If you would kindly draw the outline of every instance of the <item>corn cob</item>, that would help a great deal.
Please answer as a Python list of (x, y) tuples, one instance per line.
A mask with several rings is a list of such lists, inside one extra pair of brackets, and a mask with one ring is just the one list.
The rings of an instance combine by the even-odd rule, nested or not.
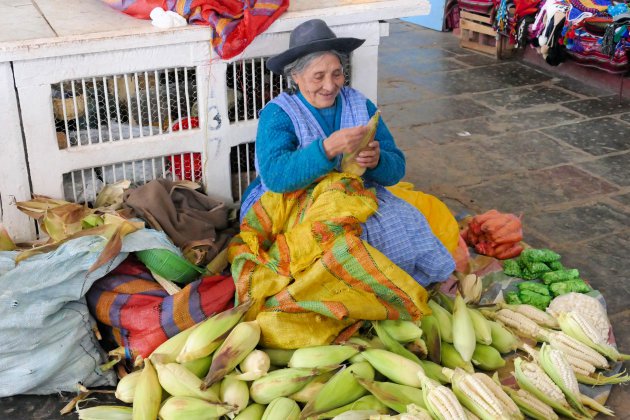
[(288, 396), (290, 398), (297, 402), (306, 404), (314, 399), (324, 386), (334, 375), (335, 371), (331, 371), (322, 374), (315, 377), (304, 387), (300, 390)]
[(219, 398), (221, 402), (230, 406), (234, 407), (234, 411), (228, 414), (229, 417), (232, 417), (247, 407), (249, 400), (249, 389), (247, 383), (244, 381), (236, 379), (232, 376), (229, 375), (224, 377), (220, 384)]
[(503, 387), (503, 388), (526, 416), (530, 417), (536, 420), (559, 420), (558, 416), (549, 405), (545, 404), (531, 393), (522, 389), (514, 390), (508, 387)]
[(568, 363), (561, 352), (550, 347), (546, 344), (543, 344), (539, 352), (539, 363), (545, 372), (562, 391), (570, 404), (580, 412), (585, 415), (589, 414), (583, 405), (580, 400), (580, 395), (579, 386), (573, 370)]
[(212, 362), (211, 356), (208, 356), (201, 358), (180, 364), (190, 371), (196, 376), (200, 378), (204, 378), (207, 374), (209, 369)]
[(211, 389), (201, 390), (202, 380), (181, 365), (176, 363), (169, 363), (165, 365), (158, 364), (155, 366), (160, 384), (164, 390), (173, 396), (185, 396), (197, 398), (212, 402), (219, 403), (219, 396)]
[(472, 321), (475, 334), (476, 342), (481, 344), (490, 345), (492, 341), (491, 330), (490, 326), (487, 319), (476, 309), (468, 308), (469, 313)]
[(453, 317), (453, 344), (455, 348), (459, 353), (465, 362), (470, 362), (476, 343), (476, 339), (474, 327), (469, 311), (461, 295), (457, 294), (454, 304)]
[[(169, 397), (162, 405), (159, 411), (159, 419), (164, 420), (195, 419), (196, 420), (213, 420), (219, 417), (232, 412), (234, 407), (224, 404), (214, 403), (191, 397)], [(154, 420), (158, 415), (152, 418)]]
[(115, 397), (121, 401), (128, 403), (132, 403), (134, 398), (135, 390), (138, 380), (141, 374), (140, 370), (129, 373), (120, 379), (117, 385), (115, 393)]
[(538, 324), (527, 317), (526, 316), (508, 309), (501, 309), (495, 312), (489, 311), (481, 311), (485, 316), (500, 322), (500, 323), (514, 331), (517, 335), (538, 340), (543, 332), (541, 328)]
[(539, 325), (546, 328), (559, 329), (559, 325), (557, 321), (554, 317), (547, 313), (531, 305), (525, 304), (516, 305), (500, 304), (500, 307), (508, 309), (526, 316), (528, 318), (535, 322)]
[(442, 342), (441, 345), (441, 362), (443, 366), (453, 369), (460, 368), (468, 372), (472, 373), (474, 370), (473, 366), (471, 362), (466, 362), (461, 356), (454, 346), (448, 343)]
[(420, 375), (422, 384), (422, 390), (425, 403), (427, 409), (434, 418), (438, 420), (459, 420), (468, 418), (463, 407), (455, 395), (452, 390), (432, 380), (425, 376)]
[(492, 347), (481, 344), (477, 344), (472, 356), (472, 363), (476, 366), (484, 370), (496, 370), (506, 365), (506, 363), (499, 351)]
[[(420, 360), (419, 363), (422, 366), (426, 376), (443, 384), (449, 383), (450, 381), (443, 372), (443, 367), (440, 365), (433, 362), (429, 360)], [(452, 351), (458, 354), (455, 349), (451, 345)]]
[(181, 351), (175, 360), (179, 363), (182, 363), (210, 355), (213, 351), (217, 349), (233, 327), (237, 324), (251, 305), (251, 301), (248, 301), (236, 307), (213, 316), (199, 324), (191, 333), (188, 337)]
[[(581, 374), (587, 376), (595, 372), (596, 368), (595, 366), (591, 364), (580, 358), (563, 353), (565, 358), (571, 367), (575, 374)], [(552, 345), (551, 347), (555, 349)]]
[(304, 418), (340, 407), (356, 400), (368, 393), (358, 382), (359, 379), (366, 379), (373, 380), (375, 372), (371, 365), (367, 362), (359, 362), (339, 371), (327, 382), (314, 399), (307, 403), (302, 412), (302, 417)]
[(519, 357), (515, 359), (514, 363), (516, 380), (520, 387), (531, 393), (546, 404), (550, 406), (557, 412), (572, 419), (579, 420), (583, 417), (572, 410), (562, 391), (543, 370), (540, 366), (535, 363), (527, 362)]
[(422, 326), (425, 336), (425, 344), (427, 347), (427, 353), (429, 357), (434, 363), (441, 363), (441, 336), (439, 326), (437, 319), (434, 315), (427, 315), (422, 318)]
[(153, 363), (160, 363), (164, 364), (174, 362), (184, 346), (188, 338), (192, 332), (199, 324), (196, 324), (189, 328), (188, 328), (173, 336), (161, 344), (153, 351), (149, 357)]
[(453, 323), (452, 314), (448, 310), (441, 306), (436, 302), (431, 299), (427, 302), (432, 311), (432, 315), (436, 317), (439, 326), (441, 339), (446, 342), (453, 343), (453, 332), (452, 321)]
[(498, 350), (501, 353), (509, 353), (515, 350), (520, 345), (520, 340), (510, 331), (504, 327), (499, 323), (495, 321), (488, 320), (489, 325), (491, 330), (492, 342), (491, 346)]
[(578, 311), (588, 320), (591, 325), (598, 330), (603, 337), (609, 337), (610, 323), (605, 309), (598, 299), (582, 293), (569, 293), (555, 298), (547, 309), (550, 314), (556, 318), (563, 312)]
[(401, 343), (406, 343), (414, 341), (416, 339), (421, 337), (423, 333), (422, 329), (412, 321), (396, 320), (383, 320), (381, 321), (377, 321), (388, 333), (392, 338)]
[(238, 414), (233, 420), (261, 420), (266, 407), (267, 406), (255, 403), (254, 403), (249, 405)]
[(278, 349), (262, 348), (261, 350), (265, 352), (268, 356), (270, 360), (271, 365), (279, 367), (287, 367), (292, 355), (295, 350), (287, 349)]
[(132, 420), (132, 408), (124, 406), (99, 406), (82, 409), (81, 410), (77, 404), (76, 410), (80, 420)]
[[(372, 324), (374, 329), (376, 332), (379, 339), (386, 349), (390, 351), (408, 359), (411, 361), (418, 363), (420, 362), (419, 358), (413, 353), (411, 352), (400, 343), (392, 338), (382, 326), (379, 322), (373, 322)], [(363, 354), (364, 353), (358, 353), (363, 361), (367, 360)]]
[(221, 380), (224, 376), (230, 372), (251, 352), (252, 352), (260, 340), (261, 330), (258, 322), (256, 320), (248, 322), (241, 322), (235, 326), (221, 345), (214, 354), (210, 368), (203, 382), (202, 390), (213, 384)]
[(285, 397), (279, 397), (271, 401), (263, 413), (262, 420), (274, 420), (278, 419), (289, 420), (298, 420), (300, 417), (300, 409), (298, 405), (295, 401)]
[(149, 358), (144, 360), (144, 366), (135, 388), (132, 416), (133, 420), (153, 420), (157, 417), (162, 397), (162, 388), (159, 382), (157, 374)]
[(386, 350), (374, 349), (366, 349), (362, 353), (366, 360), (379, 372), (394, 382), (405, 385), (420, 387), (420, 381), (418, 378), (418, 372), (423, 370), (422, 366), (404, 357)]
[(577, 312), (561, 313), (558, 319), (563, 332), (611, 359), (616, 361), (625, 360), (630, 360), (630, 355), (623, 354), (619, 353), (617, 349), (607, 343), (607, 337), (605, 340), (594, 327), (583, 317)]
[(359, 350), (353, 346), (347, 345), (323, 345), (321, 346), (315, 346), (296, 349), (288, 363), (288, 367), (295, 368), (316, 368), (334, 365), (338, 365), (357, 354)]
[(308, 384), (313, 377), (332, 369), (328, 368), (324, 369), (296, 368), (285, 368), (270, 372), (266, 375), (252, 382), (250, 389), (250, 396), (255, 403), (263, 404), (267, 404), (277, 397), (288, 396), (298, 391)]
[(375, 114), (370, 119), (367, 124), (367, 129), (368, 129), (359, 146), (353, 153), (344, 153), (341, 164), (341, 171), (360, 176), (365, 172), (366, 168), (358, 165), (356, 162), (356, 158), (359, 152), (368, 146), (368, 144), (374, 140), (374, 138), (380, 115), (380, 111), (377, 110)]
[(456, 369), (453, 373), (452, 378), (452, 388), (455, 394), (463, 405), (483, 420), (502, 420), (523, 419), (522, 414), (518, 407), (503, 390), (502, 388), (486, 375), (481, 373), (469, 374), (460, 369)]
[(408, 343), (403, 347), (421, 359), (425, 359), (428, 355), (428, 348), (426, 342), (422, 339), (417, 339), (410, 343)]
[(545, 339), (552, 347), (561, 351), (565, 354), (582, 360), (600, 369), (609, 369), (610, 367), (606, 358), (596, 351), (572, 337), (563, 332), (551, 332), (545, 336)]
[(389, 382), (382, 382), (359, 378), (356, 380), (382, 403), (386, 406), (399, 413), (404, 413), (408, 404), (415, 403), (425, 407), (423, 394), (421, 389)]
[(373, 395), (365, 395), (357, 400), (338, 408), (317, 415), (317, 419), (325, 419), (336, 418), (340, 415), (352, 411), (364, 411), (368, 410), (375, 413), (385, 414), (389, 412), (388, 407), (380, 401)]

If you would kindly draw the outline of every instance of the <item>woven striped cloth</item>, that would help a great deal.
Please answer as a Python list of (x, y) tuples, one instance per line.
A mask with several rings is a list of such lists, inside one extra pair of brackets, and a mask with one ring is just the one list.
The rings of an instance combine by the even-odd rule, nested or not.
[(233, 306), (234, 286), (231, 276), (212, 276), (204, 277), (189, 284), (174, 295), (170, 295), (153, 279), (144, 266), (133, 258), (129, 258), (113, 271), (93, 284), (86, 297), (91, 314), (106, 328), (101, 328), (103, 335), (113, 340), (116, 344), (125, 348), (127, 358), (133, 360), (138, 356), (147, 357), (152, 351), (169, 338), (216, 313), (221, 312)]
[(364, 320), (402, 319), (417, 320), (428, 312), (426, 290), (409, 275), (367, 242), (360, 239), (361, 226), (377, 209), (375, 191), (365, 188), (359, 177), (341, 173), (331, 173), (307, 188), (286, 194), (267, 192), (252, 207), (245, 216), (241, 225), (241, 233), (233, 239), (228, 249), (238, 301), (254, 300), (252, 307), (246, 316), (248, 320), (257, 319), (261, 327), (263, 346), (277, 348), (296, 348), (330, 343)]
[(157, 7), (175, 12), (186, 18), (190, 24), (209, 25), (214, 29), (211, 42), (214, 49), (221, 58), (228, 59), (240, 54), (253, 40), (256, 36), (265, 31), (289, 6), (289, 0), (194, 0), (101, 0), (112, 7), (136, 18), (149, 19), (150, 12)]

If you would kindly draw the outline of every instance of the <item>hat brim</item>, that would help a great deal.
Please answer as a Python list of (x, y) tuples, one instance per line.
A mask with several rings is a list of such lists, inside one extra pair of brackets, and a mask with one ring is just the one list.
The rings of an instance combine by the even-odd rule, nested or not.
[(268, 59), (266, 63), (267, 68), (274, 73), (279, 75), (283, 75), (284, 67), (303, 56), (315, 52), (334, 50), (343, 53), (349, 53), (361, 46), (365, 41), (364, 39), (352, 38), (332, 38), (312, 42), (307, 44), (296, 46)]

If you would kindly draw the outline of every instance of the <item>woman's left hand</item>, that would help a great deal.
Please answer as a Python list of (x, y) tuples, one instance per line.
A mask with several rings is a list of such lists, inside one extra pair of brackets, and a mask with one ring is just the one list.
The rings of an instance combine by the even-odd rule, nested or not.
[(379, 142), (375, 140), (369, 143), (367, 147), (360, 152), (359, 153), (356, 158), (356, 163), (360, 166), (368, 168), (373, 169), (378, 165), (380, 156), (380, 149)]

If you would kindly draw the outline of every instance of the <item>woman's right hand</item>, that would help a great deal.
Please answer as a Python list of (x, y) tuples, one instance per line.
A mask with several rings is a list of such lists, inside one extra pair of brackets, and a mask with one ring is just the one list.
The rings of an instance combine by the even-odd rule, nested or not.
[(323, 141), (323, 147), (329, 160), (342, 153), (353, 153), (359, 146), (368, 129), (365, 125), (356, 127), (347, 128), (336, 131)]

